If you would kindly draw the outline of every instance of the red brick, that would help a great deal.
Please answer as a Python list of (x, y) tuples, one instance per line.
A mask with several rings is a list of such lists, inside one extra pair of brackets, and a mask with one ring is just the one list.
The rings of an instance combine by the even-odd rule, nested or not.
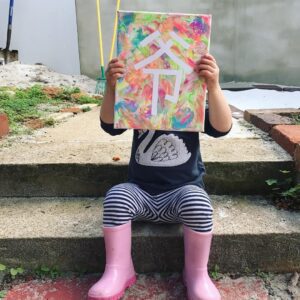
[(271, 137), (282, 147), (292, 156), (294, 157), (294, 152), (298, 143), (300, 143), (300, 125), (276, 125), (271, 131)]
[(253, 115), (251, 118), (251, 123), (260, 129), (266, 132), (270, 132), (270, 131), (274, 126), (279, 125), (287, 125), (292, 123), (290, 118), (284, 117), (277, 114), (271, 114), (267, 113), (269, 114), (261, 114)]
[(60, 111), (63, 112), (70, 112), (76, 114), (81, 113), (82, 111), (80, 108), (76, 107), (68, 107), (70, 108), (65, 108)]
[(262, 114), (260, 113), (269, 114), (278, 114), (287, 116), (291, 114), (296, 114), (300, 112), (300, 110), (299, 109), (287, 108), (281, 108), (279, 109), (248, 109), (247, 112), (249, 114)]
[[(99, 278), (99, 276), (85, 276), (85, 277), (74, 279), (64, 279), (41, 281), (34, 280), (27, 283), (17, 285), (10, 290), (4, 300), (22, 300), (26, 299), (35, 300), (44, 300), (48, 299), (57, 300), (81, 300), (85, 299), (89, 289)], [(159, 274), (151, 275), (139, 275), (137, 283), (128, 290), (122, 299), (125, 300), (140, 300), (144, 299), (151, 300), (159, 299), (178, 300), (182, 300), (186, 299), (186, 290), (182, 282), (182, 277), (178, 274), (174, 274), (170, 276), (162, 276)], [(264, 281), (258, 278), (246, 277), (235, 279), (231, 279), (227, 277), (215, 283), (221, 294), (223, 300), (247, 300), (251, 299), (268, 300), (268, 292), (264, 285)]]
[(244, 119), (249, 122), (256, 126), (258, 128), (264, 131), (269, 133), (272, 128), (277, 125), (285, 125), (292, 124), (292, 120), (289, 118), (276, 113), (272, 113), (271, 111), (265, 110), (260, 110), (262, 111), (257, 110), (253, 111), (254, 110), (244, 111)]
[(8, 134), (9, 132), (9, 123), (7, 115), (3, 113), (0, 113), (0, 138)]

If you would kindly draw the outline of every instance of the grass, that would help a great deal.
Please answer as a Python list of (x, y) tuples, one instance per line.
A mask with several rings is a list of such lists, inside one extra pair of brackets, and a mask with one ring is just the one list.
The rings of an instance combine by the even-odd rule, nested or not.
[(45, 118), (46, 120), (45, 124), (51, 127), (54, 123), (52, 119), (47, 118), (47, 110), (40, 107), (49, 106), (53, 108), (58, 107), (58, 111), (61, 107), (65, 107), (76, 104), (83, 104), (94, 103), (99, 104), (99, 100), (82, 93), (79, 88), (56, 88), (56, 93), (50, 96), (44, 91), (43, 87), (39, 85), (36, 85), (26, 89), (20, 89), (5, 87), (0, 87), (0, 112), (6, 113), (9, 119), (11, 133), (16, 134), (24, 131), (24, 123), (29, 120), (41, 118)]
[(291, 118), (294, 125), (300, 125), (300, 114), (291, 114), (290, 118)]

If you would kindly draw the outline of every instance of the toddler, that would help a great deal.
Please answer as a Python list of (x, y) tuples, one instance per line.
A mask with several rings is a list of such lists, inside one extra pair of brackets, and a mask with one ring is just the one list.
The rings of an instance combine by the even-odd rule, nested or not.
[[(100, 280), (91, 287), (88, 294), (90, 300), (116, 300), (121, 298), (125, 290), (136, 282), (136, 277), (131, 256), (131, 221), (136, 220), (147, 220), (152, 222), (183, 223), (185, 259), (183, 275), (189, 300), (221, 300), (220, 294), (208, 275), (207, 268), (211, 244), (213, 223), (212, 221), (213, 209), (208, 195), (204, 189), (202, 178), (205, 172), (200, 152), (199, 137), (199, 132), (191, 132), (134, 130), (131, 156), (129, 166), (129, 177), (128, 182), (114, 186), (107, 192), (104, 202), (104, 224), (103, 228), (106, 252), (106, 264), (104, 273)], [(196, 63), (194, 71), (206, 81), (208, 93), (208, 107), (205, 113), (205, 133), (214, 137), (224, 136), (230, 131), (232, 124), (230, 108), (223, 94), (219, 84), (219, 68), (214, 57), (207, 53)], [(106, 72), (107, 84), (100, 115), (101, 125), (106, 132), (112, 135), (118, 135), (123, 133), (126, 129), (114, 129), (113, 125), (116, 81), (125, 74), (125, 66), (117, 58), (110, 61)]]

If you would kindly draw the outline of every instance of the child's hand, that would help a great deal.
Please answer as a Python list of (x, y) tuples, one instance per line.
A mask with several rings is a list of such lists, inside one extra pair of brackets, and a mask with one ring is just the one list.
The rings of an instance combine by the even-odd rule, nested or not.
[(196, 61), (195, 71), (198, 75), (204, 78), (207, 85), (208, 91), (219, 87), (219, 68), (214, 57), (209, 54), (205, 54), (197, 63)]
[(113, 58), (109, 63), (107, 68), (106, 73), (107, 86), (112, 89), (114, 89), (116, 84), (116, 81), (124, 75), (125, 71), (125, 65), (118, 60), (118, 58)]

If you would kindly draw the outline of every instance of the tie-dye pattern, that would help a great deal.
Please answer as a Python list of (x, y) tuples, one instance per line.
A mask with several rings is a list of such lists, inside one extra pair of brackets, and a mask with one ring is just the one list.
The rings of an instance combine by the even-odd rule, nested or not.
[[(117, 47), (118, 57), (126, 65), (126, 72), (123, 78), (118, 81), (116, 91), (115, 118), (115, 128), (125, 128), (184, 131), (203, 131), (206, 89), (205, 82), (193, 70), (196, 61), (200, 59), (203, 54), (207, 53), (209, 46), (211, 26), (211, 15), (192, 15), (134, 12), (119, 11), (118, 16), (118, 42)], [(164, 74), (159, 75), (157, 98), (157, 113), (153, 114), (154, 75), (150, 73), (152, 69), (180, 71), (182, 75), (177, 103), (168, 99), (167, 95), (172, 96), (176, 95), (175, 88), (176, 76)], [(162, 49), (162, 45), (167, 45), (168, 42), (173, 44), (169, 49), (172, 55), (173, 59), (165, 52), (145, 66), (137, 68), (144, 60), (154, 55)], [(146, 45), (140, 45), (147, 38), (152, 35), (159, 34), (158, 38), (152, 40)]]

